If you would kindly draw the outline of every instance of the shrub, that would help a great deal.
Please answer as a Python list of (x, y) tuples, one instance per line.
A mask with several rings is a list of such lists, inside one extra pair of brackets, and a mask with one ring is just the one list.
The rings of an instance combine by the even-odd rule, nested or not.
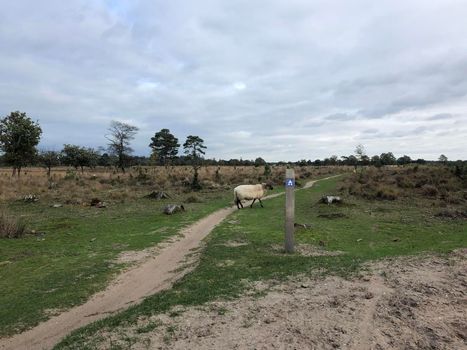
[(185, 201), (187, 202), (185, 203), (201, 203), (202, 201), (198, 196), (194, 195), (191, 195), (187, 197)]
[(381, 186), (377, 188), (376, 194), (376, 198), (384, 200), (393, 200), (397, 199), (398, 195), (398, 193), (395, 189), (390, 187)]
[(68, 169), (66, 172), (66, 174), (63, 179), (66, 180), (73, 180), (77, 178), (77, 176), (76, 171)]
[(26, 231), (26, 226), (13, 217), (9, 216), (5, 212), (0, 212), (0, 238), (19, 238), (25, 235)]
[(421, 189), (422, 190), (422, 194), (426, 196), (433, 197), (437, 196), (439, 191), (438, 190), (435, 186), (431, 185), (423, 185)]

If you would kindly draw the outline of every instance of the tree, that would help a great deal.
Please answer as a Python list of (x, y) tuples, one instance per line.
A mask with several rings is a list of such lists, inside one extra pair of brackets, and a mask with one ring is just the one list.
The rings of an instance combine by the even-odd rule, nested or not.
[(378, 155), (374, 155), (371, 159), (371, 164), (376, 167), (381, 167), (382, 165), (380, 157)]
[(389, 153), (382, 153), (380, 156), (380, 160), (382, 165), (392, 165), (396, 164), (396, 159), (392, 152), (387, 152)]
[(204, 145), (204, 140), (197, 136), (193, 136), (191, 135), (189, 136), (188, 136), (184, 144), (183, 143), (184, 152), (191, 160), (195, 162), (199, 162), (199, 161), (205, 153), (204, 149), (208, 148)]
[(255, 159), (254, 163), (255, 167), (261, 166), (266, 164), (266, 162), (263, 158), (259, 157)]
[(106, 137), (109, 142), (108, 146), (109, 152), (117, 157), (117, 166), (124, 172), (129, 159), (131, 154), (134, 150), (129, 146), (131, 140), (133, 140), (136, 133), (139, 129), (135, 126), (120, 122), (116, 121), (112, 121), (108, 130), (111, 134)]
[(47, 169), (47, 176), (50, 177), (51, 172), (51, 168), (60, 164), (60, 153), (55, 151), (46, 151), (44, 150), (40, 152), (39, 156), (39, 160), (42, 165)]
[(337, 165), (338, 163), (338, 156), (336, 155), (332, 155), (330, 158), (330, 165)]
[(76, 169), (81, 168), (81, 172), (84, 172), (84, 167), (88, 167), (93, 168), (98, 164), (100, 156), (98, 152), (91, 148), (87, 148), (75, 145), (65, 144), (63, 149), (61, 153), (62, 162), (66, 165), (75, 167)]
[(0, 119), (0, 149), (4, 154), (4, 160), (6, 164), (12, 165), (13, 169), (13, 176), (17, 173), (20, 177), (21, 168), (33, 160), (37, 153), (36, 147), (39, 143), (42, 130), (38, 123), (33, 121), (23, 112), (16, 111), (10, 113), (10, 115)]
[(201, 189), (201, 185), (199, 184), (198, 175), (198, 169), (201, 167), (200, 162), (202, 157), (205, 153), (206, 146), (204, 146), (204, 140), (197, 136), (190, 135), (187, 138), (184, 144), (183, 143), (184, 152), (191, 163), (194, 170), (194, 175), (191, 186), (193, 190), (197, 190)]
[(98, 164), (100, 166), (108, 167), (112, 164), (112, 160), (108, 153), (105, 153), (105, 152), (99, 157)]
[(341, 156), (342, 159), (342, 163), (346, 165), (354, 166), (356, 169), (357, 163), (358, 165), (358, 160), (356, 156), (352, 155), (348, 156)]
[(443, 154), (441, 154), (438, 159), (438, 161), (444, 164), (446, 164), (448, 160), (448, 158)]
[(403, 156), (398, 158), (397, 160), (397, 164), (399, 165), (410, 164), (412, 161), (410, 157), (406, 155)]
[(172, 134), (171, 134), (169, 129), (161, 129), (159, 132), (155, 133), (155, 136), (151, 138), (152, 142), (148, 146), (152, 148), (152, 153), (151, 158), (157, 160), (160, 165), (167, 166), (168, 162), (173, 163), (173, 161), (177, 156), (180, 145), (177, 138)]
[(363, 162), (362, 161), (362, 159), (366, 154), (364, 146), (362, 144), (358, 144), (355, 149), (355, 155), (359, 163)]

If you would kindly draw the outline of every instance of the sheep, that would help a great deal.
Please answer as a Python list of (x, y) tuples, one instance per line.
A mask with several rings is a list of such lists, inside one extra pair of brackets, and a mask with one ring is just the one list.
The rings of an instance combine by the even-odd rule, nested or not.
[(260, 203), (261, 207), (264, 207), (261, 200), (265, 195), (267, 189), (273, 189), (272, 184), (262, 183), (262, 184), (250, 185), (241, 185), (234, 188), (234, 201), (238, 209), (243, 208), (242, 200), (253, 200), (250, 206), (251, 209), (255, 201), (258, 199)]

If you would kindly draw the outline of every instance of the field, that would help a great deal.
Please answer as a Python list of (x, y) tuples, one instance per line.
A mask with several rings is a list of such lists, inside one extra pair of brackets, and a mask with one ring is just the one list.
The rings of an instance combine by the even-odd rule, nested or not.
[[(200, 253), (198, 265), (169, 289), (149, 297), (140, 304), (74, 332), (57, 345), (58, 349), (187, 348), (232, 348), (271, 347), (294, 343), (296, 347), (339, 348), (458, 348), (465, 346), (467, 321), (464, 315), (467, 279), (465, 269), (467, 237), (465, 182), (455, 177), (448, 169), (432, 167), (382, 169), (362, 169), (317, 182), (314, 187), (296, 192), (296, 254), (283, 253), (283, 196), (267, 200), (265, 207), (235, 211), (208, 236)], [(204, 172), (205, 190), (193, 194), (184, 187), (177, 191), (177, 183), (143, 185), (119, 184), (118, 190), (129, 194), (123, 198), (113, 199), (106, 182), (94, 191), (77, 187), (77, 195), (84, 203), (96, 193), (110, 205), (103, 210), (79, 204), (67, 204), (60, 208), (49, 208), (50, 203), (67, 198), (65, 171), (56, 193), (38, 192), (42, 199), (35, 204), (5, 200), (4, 207), (11, 213), (21, 212), (28, 226), (46, 234), (1, 241), (1, 271), (2, 305), (12, 305), (1, 315), (3, 335), (18, 332), (37, 323), (64, 308), (80, 303), (107, 283), (125, 264), (115, 262), (123, 251), (144, 249), (176, 234), (181, 227), (219, 208), (231, 204), (231, 188), (234, 183), (254, 182), (265, 173), (263, 168), (221, 169), (225, 183), (216, 182), (215, 167)], [(159, 213), (164, 202), (141, 198), (149, 189), (163, 189), (175, 196), (173, 202), (191, 202), (186, 213), (170, 218)], [(298, 169), (303, 184), (308, 179), (321, 178), (337, 169)], [(344, 201), (342, 205), (326, 205), (318, 202), (323, 194), (341, 195)], [(280, 183), (283, 169), (274, 169), (271, 178)], [(441, 311), (445, 318), (435, 321), (432, 316)], [(86, 182), (93, 183), (93, 174), (87, 174)], [(12, 189), (10, 193), (22, 194), (24, 190)], [(105, 174), (109, 179), (122, 175)], [(134, 181), (127, 173), (125, 181)], [(40, 181), (31, 176), (28, 181)], [(355, 320), (362, 326), (355, 328)]]
[[(220, 168), (216, 177), (216, 168), (203, 168), (200, 173), (200, 179), (204, 187), (203, 191), (193, 192), (183, 182), (189, 182), (192, 169), (183, 167), (167, 170), (163, 168), (133, 169), (124, 174), (110, 172), (104, 168), (82, 173), (67, 169), (56, 169), (49, 180), (44, 169), (36, 168), (29, 169), (18, 179), (11, 179), (9, 169), (4, 169), (0, 177), (2, 187), (0, 207), (7, 217), (13, 217), (26, 225), (28, 234), (20, 239), (1, 239), (0, 244), (0, 305), (0, 335), (8, 335), (20, 332), (68, 308), (81, 303), (108, 283), (117, 272), (129, 264), (123, 259), (118, 259), (123, 252), (140, 250), (154, 245), (178, 233), (181, 228), (220, 208), (232, 204), (232, 183), (255, 182), (264, 172), (264, 168)], [(183, 203), (186, 209), (183, 215), (166, 216), (161, 209), (168, 203)], [(302, 177), (323, 176), (333, 169), (305, 169), (301, 173)], [(161, 201), (142, 197), (152, 192), (165, 190), (172, 198)], [(90, 207), (92, 198), (97, 198), (106, 203), (106, 208)], [(30, 193), (40, 199), (32, 203), (21, 199)], [(273, 180), (282, 169), (274, 169), (269, 179)], [(54, 204), (63, 205), (55, 209)]]

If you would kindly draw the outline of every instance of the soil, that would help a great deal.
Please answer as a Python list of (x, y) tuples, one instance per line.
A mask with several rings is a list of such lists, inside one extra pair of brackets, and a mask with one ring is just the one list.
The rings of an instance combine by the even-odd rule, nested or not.
[[(101, 349), (108, 349), (110, 345), (126, 347), (128, 339), (132, 339), (132, 349), (356, 349), (467, 349), (467, 249), (458, 250), (446, 257), (428, 256), (393, 259), (367, 265), (364, 274), (349, 280), (338, 277), (314, 278), (303, 276), (281, 283), (272, 281), (256, 283), (245, 296), (234, 301), (217, 301), (198, 307), (183, 308), (177, 307), (168, 313), (143, 319), (134, 327), (116, 329), (109, 333), (100, 334), (103, 340), (96, 346)], [(142, 332), (149, 325), (154, 325), (148, 333)], [(258, 297), (257, 291), (266, 292), (266, 296)]]
[[(160, 250), (156, 256), (151, 248), (144, 252), (122, 256), (120, 261), (131, 262), (142, 262), (123, 273), (103, 291), (96, 294), (83, 304), (54, 317), (23, 333), (7, 338), (0, 339), (0, 350), (17, 350), (50, 349), (64, 337), (72, 331), (83, 326), (129, 307), (142, 301), (144, 297), (154, 294), (162, 290), (170, 288), (175, 281), (183, 276), (195, 266), (194, 262), (196, 258), (192, 252), (201, 246), (202, 241), (213, 229), (217, 225), (236, 209), (232, 206), (215, 212), (193, 224), (181, 231), (180, 236), (175, 242), (171, 241)], [(283, 195), (283, 192), (265, 197), (264, 199), (272, 198)], [(310, 187), (317, 181), (310, 181), (304, 187)]]

